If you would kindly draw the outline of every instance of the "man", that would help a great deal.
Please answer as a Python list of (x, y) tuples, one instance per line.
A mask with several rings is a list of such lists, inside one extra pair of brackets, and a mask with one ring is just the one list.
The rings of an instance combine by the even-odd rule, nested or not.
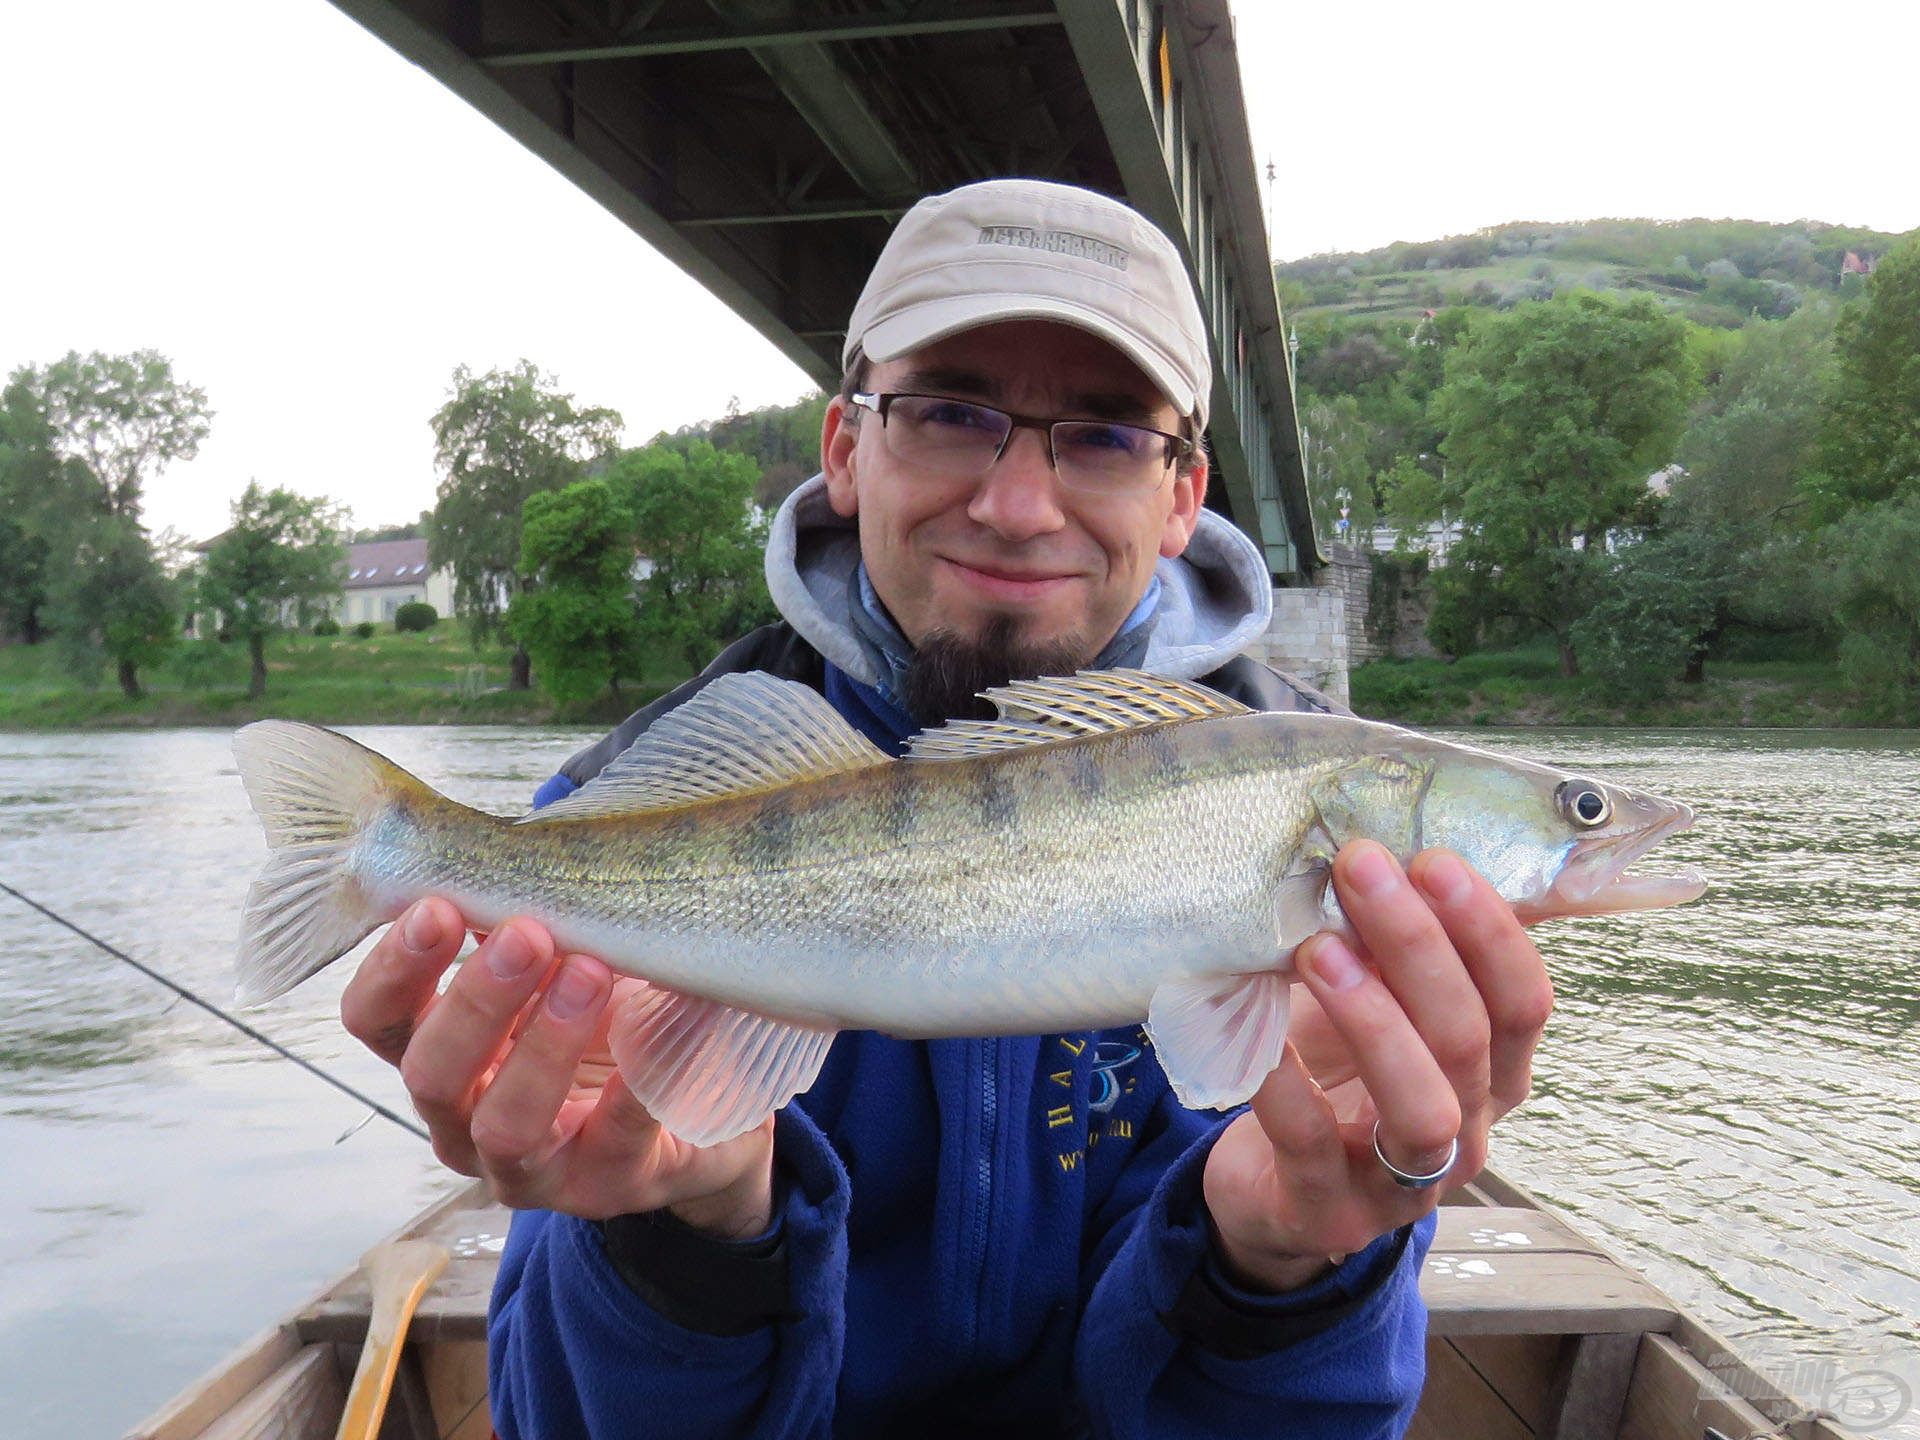
[[(1438, 1196), (1479, 1171), (1490, 1122), (1521, 1099), (1552, 996), (1540, 959), (1504, 903), (1454, 856), (1421, 855), (1408, 876), (1382, 847), (1360, 842), (1338, 856), (1335, 880), (1364, 952), (1324, 933), (1306, 944), (1287, 1055), (1248, 1108), (1231, 1119), (1181, 1108), (1137, 1027), (1083, 1035), (913, 1041), (842, 1033), (815, 1085), (761, 1129), (707, 1150), (684, 1145), (639, 1107), (608, 1058), (630, 982), (588, 956), (556, 957), (544, 928), (522, 919), (498, 927), (437, 999), (435, 986), (465, 937), (452, 906), (422, 901), (376, 946), (342, 998), (347, 1027), (399, 1068), (444, 1160), (518, 1208), (491, 1311), (491, 1399), (502, 1436), (809, 1436), (908, 1433), (1375, 1436), (1403, 1430), (1423, 1380), (1424, 1319), (1415, 1285)], [(1015, 676), (1130, 665), (1201, 681), (1263, 708), (1327, 708), (1325, 699), (1236, 653), (1267, 627), (1272, 599), (1262, 556), (1204, 504), (1208, 360), (1202, 319), (1176, 250), (1137, 213), (1092, 193), (1037, 182), (997, 180), (924, 201), (901, 220), (848, 326), (846, 383), (823, 423), (822, 474), (790, 498), (775, 521), (767, 572), (784, 621), (738, 642), (693, 680), (570, 761), (535, 800), (567, 794), (717, 673), (760, 668), (809, 684), (892, 753), (918, 728), (977, 710), (976, 691)]]

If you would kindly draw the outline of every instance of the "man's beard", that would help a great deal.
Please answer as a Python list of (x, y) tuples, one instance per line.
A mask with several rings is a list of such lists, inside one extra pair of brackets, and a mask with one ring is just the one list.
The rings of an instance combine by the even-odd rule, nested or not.
[(1050, 675), (1070, 675), (1086, 666), (1093, 657), (1077, 632), (1049, 642), (1026, 642), (1020, 638), (1018, 617), (1002, 615), (991, 618), (976, 638), (943, 630), (932, 632), (918, 645), (904, 676), (902, 701), (911, 717), (922, 726), (936, 725), (950, 719), (993, 719), (997, 712), (991, 701), (980, 698), (980, 692), (1018, 680)]

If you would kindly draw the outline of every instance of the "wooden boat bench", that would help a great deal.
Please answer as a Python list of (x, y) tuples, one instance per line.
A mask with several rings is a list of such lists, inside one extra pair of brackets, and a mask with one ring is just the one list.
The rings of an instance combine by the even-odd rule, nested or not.
[[(1421, 1281), (1430, 1316), (1428, 1381), (1411, 1440), (1700, 1440), (1714, 1431), (1735, 1440), (1845, 1440), (1846, 1433), (1818, 1418), (1778, 1426), (1711, 1378), (1699, 1357), (1727, 1353), (1727, 1346), (1637, 1273), (1489, 1171), (1444, 1205)], [(369, 1299), (365, 1278), (356, 1272), (338, 1282), (135, 1435), (153, 1440), (325, 1440), (367, 1328)], [(510, 1215), (474, 1187), (434, 1205), (403, 1232), (445, 1243), (454, 1258), (417, 1310), (382, 1440), (485, 1440), (485, 1310)]]

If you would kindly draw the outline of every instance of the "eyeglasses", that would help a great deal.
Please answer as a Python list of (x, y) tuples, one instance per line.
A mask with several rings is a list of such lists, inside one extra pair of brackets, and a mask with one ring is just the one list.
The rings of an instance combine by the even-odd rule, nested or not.
[(1087, 492), (1110, 493), (1152, 489), (1164, 479), (1170, 465), (1194, 452), (1193, 442), (1182, 436), (1131, 424), (1099, 420), (1053, 419), (1015, 414), (979, 403), (934, 395), (892, 392), (852, 394), (851, 402), (879, 415), (886, 447), (896, 458), (932, 474), (953, 479), (978, 478), (996, 465), (1017, 428), (1037, 429), (1047, 436), (1051, 463), (1062, 485)]

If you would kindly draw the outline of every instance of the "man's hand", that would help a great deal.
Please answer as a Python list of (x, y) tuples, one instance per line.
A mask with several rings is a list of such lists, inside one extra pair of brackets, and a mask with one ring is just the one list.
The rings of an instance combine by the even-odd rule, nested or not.
[(600, 961), (583, 955), (555, 956), (552, 938), (536, 920), (510, 919), (488, 935), (441, 995), (438, 981), (465, 941), (466, 925), (451, 903), (429, 898), (413, 906), (377, 943), (342, 994), (342, 1018), (348, 1031), (399, 1070), (416, 1109), (429, 1128), (437, 1157), (455, 1171), (484, 1178), (496, 1198), (516, 1208), (548, 1208), (594, 1219), (667, 1208), (694, 1227), (733, 1239), (759, 1234), (771, 1221), (772, 1122), (716, 1147), (694, 1147), (665, 1132), (625, 1086), (612, 1059), (608, 1031), (621, 1023), (622, 1001), (644, 989), (643, 982), (614, 977)]
[[(1435, 850), (1418, 855), (1405, 873), (1382, 845), (1360, 841), (1342, 848), (1333, 867), (1338, 896), (1359, 940), (1359, 952), (1330, 931), (1313, 936), (1296, 955), (1307, 993), (1296, 990), (1285, 1058), (1210, 1152), (1203, 1187), (1224, 1259), (1242, 1281), (1276, 1292), (1305, 1284), (1339, 1259), (1429, 1212), (1444, 1194), (1469, 1182), (1483, 1167), (1492, 1122), (1525, 1099), (1531, 1084), (1531, 1059), (1552, 1007), (1552, 989), (1541, 957), (1502, 898), (1454, 854)], [(1401, 1187), (1373, 1152), (1376, 1120), (1381, 1150), (1400, 1170), (1423, 1175), (1443, 1164), (1456, 1137), (1459, 1156), (1442, 1183), (1420, 1191)]]

